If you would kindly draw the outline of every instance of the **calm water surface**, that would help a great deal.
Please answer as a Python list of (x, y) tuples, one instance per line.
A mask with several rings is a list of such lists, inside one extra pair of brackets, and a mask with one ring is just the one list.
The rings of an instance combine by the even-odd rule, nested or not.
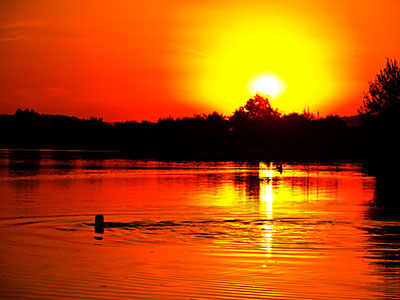
[[(0, 156), (0, 298), (45, 299), (285, 299), (400, 299), (400, 218), (390, 206), (382, 205), (382, 199), (391, 198), (395, 189), (382, 185), (373, 177), (363, 176), (358, 165), (283, 164), (282, 174), (270, 163), (198, 162), (168, 162), (115, 159), (75, 152), (67, 154), (55, 151), (13, 151), (1, 150)], [(99, 213), (104, 214), (106, 223), (103, 233), (94, 231), (94, 216)]]

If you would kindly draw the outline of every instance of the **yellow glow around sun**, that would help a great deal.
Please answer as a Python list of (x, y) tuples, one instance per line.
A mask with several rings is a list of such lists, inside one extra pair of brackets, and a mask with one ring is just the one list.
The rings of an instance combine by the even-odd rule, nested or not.
[(285, 92), (286, 86), (284, 82), (280, 77), (275, 74), (271, 73), (261, 73), (253, 78), (248, 85), (248, 89), (251, 94), (259, 94), (262, 96), (267, 97), (273, 99), (277, 98)]
[[(188, 34), (191, 40), (173, 48), (175, 54), (169, 62), (169, 67), (180, 71), (181, 76), (170, 77), (176, 90), (176, 97), (185, 100), (189, 98), (200, 105), (227, 114), (242, 106), (258, 92), (264, 96), (270, 95), (272, 107), (284, 113), (301, 112), (308, 107), (314, 114), (330, 105), (333, 97), (339, 90), (343, 91), (346, 83), (350, 81), (349, 74), (333, 64), (336, 53), (341, 49), (339, 44), (335, 43), (330, 30), (321, 24), (317, 26), (308, 19), (284, 11), (280, 14), (276, 13), (268, 18), (255, 14), (248, 17), (240, 11), (229, 13), (229, 18), (213, 18), (206, 14), (201, 16), (201, 9), (198, 13), (201, 17), (197, 28), (189, 30), (180, 30), (173, 36), (173, 40), (183, 40)], [(206, 18), (210, 22), (203, 23)], [(335, 32), (340, 33), (335, 26)], [(345, 47), (350, 47), (350, 41)]]
[(307, 107), (314, 111), (334, 93), (334, 84), (336, 75), (333, 69), (326, 65), (326, 55), (330, 53), (327, 49), (327, 45), (316, 42), (315, 38), (293, 20), (259, 20), (253, 19), (234, 24), (227, 28), (221, 28), (219, 34), (216, 29), (215, 34), (219, 39), (209, 41), (208, 49), (204, 50), (207, 56), (203, 58), (196, 81), (192, 81), (195, 85), (192, 90), (198, 91), (198, 97), (200, 101), (209, 103), (217, 110), (228, 114), (243, 105), (258, 92), (270, 96), (272, 106), (283, 112), (303, 111)]

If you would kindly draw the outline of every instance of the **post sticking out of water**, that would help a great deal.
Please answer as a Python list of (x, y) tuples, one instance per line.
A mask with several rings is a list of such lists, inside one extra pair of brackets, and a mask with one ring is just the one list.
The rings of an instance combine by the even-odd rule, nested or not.
[(97, 214), (95, 217), (95, 232), (100, 234), (104, 233), (104, 216), (101, 214)]
[(95, 216), (95, 226), (98, 227), (104, 227), (104, 216), (101, 214), (99, 214)]

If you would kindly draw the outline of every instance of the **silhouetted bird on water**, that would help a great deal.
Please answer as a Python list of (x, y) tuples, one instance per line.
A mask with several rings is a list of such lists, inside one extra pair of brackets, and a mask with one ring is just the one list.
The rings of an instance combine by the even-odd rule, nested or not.
[(275, 168), (277, 169), (275, 170), (280, 171), (278, 172), (282, 174), (283, 170), (283, 167), (281, 163), (280, 165)]

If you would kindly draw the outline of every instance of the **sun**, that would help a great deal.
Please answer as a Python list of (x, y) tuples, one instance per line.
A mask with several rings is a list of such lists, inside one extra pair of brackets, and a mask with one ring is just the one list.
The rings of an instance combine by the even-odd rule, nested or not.
[[(342, 49), (338, 43), (333, 43), (329, 36), (330, 31), (295, 14), (289, 15), (283, 10), (280, 16), (268, 18), (256, 15), (248, 18), (241, 11), (239, 16), (229, 21), (223, 21), (219, 18), (207, 24), (202, 23), (197, 36), (205, 39), (196, 39), (186, 47), (180, 47), (172, 52), (167, 65), (179, 69), (182, 75), (176, 76), (172, 68), (170, 77), (172, 87), (176, 88), (175, 97), (183, 102), (188, 100), (188, 94), (196, 105), (229, 114), (242, 105), (248, 99), (256, 94), (274, 101), (271, 103), (282, 112), (302, 112), (307, 106), (313, 111), (323, 111), (345, 99), (332, 102), (332, 95), (336, 95), (338, 90), (348, 90), (354, 83), (344, 67), (333, 65), (336, 60), (333, 49)], [(179, 40), (185, 32), (174, 32), (174, 39)], [(350, 40), (346, 47), (356, 47)]]
[(285, 82), (277, 75), (273, 73), (261, 73), (252, 78), (249, 82), (248, 87), (249, 92), (253, 95), (258, 94), (273, 99), (277, 98), (285, 92), (286, 86)]

